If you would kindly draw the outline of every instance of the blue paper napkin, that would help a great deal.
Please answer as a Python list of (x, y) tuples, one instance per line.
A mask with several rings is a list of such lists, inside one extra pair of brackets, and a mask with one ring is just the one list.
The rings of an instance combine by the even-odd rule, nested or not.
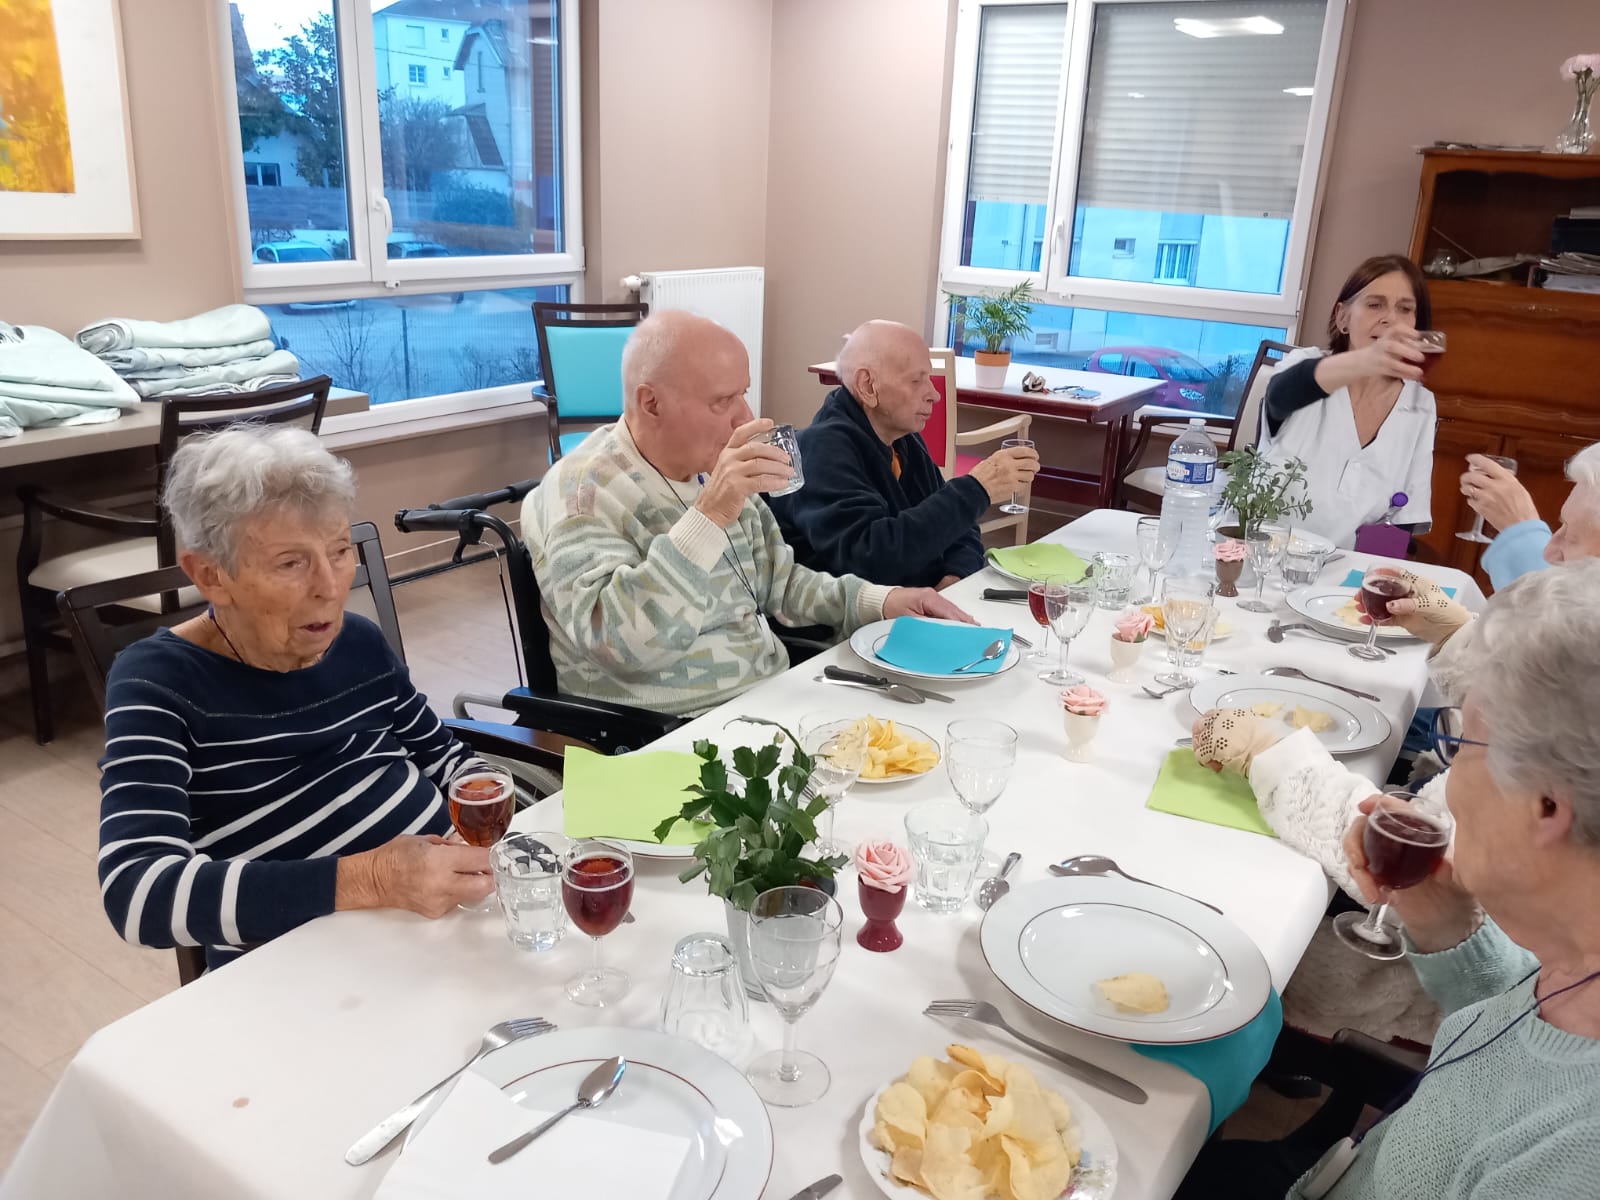
[[(949, 673), (980, 658), (989, 645), (998, 640), (1002, 640), (1008, 653), (1013, 635), (1012, 630), (942, 622), (913, 617), (896, 618), (887, 637), (877, 653), (882, 660), (897, 667), (930, 674)], [(963, 675), (994, 674), (1006, 659), (1003, 652), (1000, 657), (970, 667)]]
[(1282, 1003), (1274, 987), (1262, 1012), (1247, 1025), (1231, 1034), (1208, 1042), (1186, 1045), (1133, 1044), (1133, 1049), (1142, 1054), (1178, 1066), (1204, 1083), (1209, 1094), (1211, 1111), (1207, 1137), (1247, 1099), (1252, 1083), (1267, 1064), (1282, 1026)]
[[(1365, 572), (1361, 569), (1352, 569), (1346, 577), (1342, 586), (1357, 588), (1361, 586)], [(1453, 598), (1456, 593), (1455, 587), (1444, 587), (1440, 589), (1448, 596)]]

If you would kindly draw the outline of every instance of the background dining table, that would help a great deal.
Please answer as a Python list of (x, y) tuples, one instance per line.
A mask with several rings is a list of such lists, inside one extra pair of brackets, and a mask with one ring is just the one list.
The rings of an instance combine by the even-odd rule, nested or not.
[[(508, 945), (499, 915), (457, 913), (433, 922), (398, 911), (336, 913), (304, 926), (99, 1031), (68, 1067), (0, 1186), (5, 1200), (50, 1196), (369, 1197), (394, 1153), (355, 1169), (342, 1160), (347, 1146), (375, 1122), (466, 1060), (484, 1029), (505, 1017), (543, 1015), (564, 1027), (655, 1025), (676, 939), (695, 930), (725, 930), (722, 902), (675, 878), (681, 863), (639, 860), (632, 910), (638, 919), (606, 937), (606, 960), (631, 972), (633, 991), (613, 1010), (576, 1008), (561, 987), (589, 955), (575, 930), (555, 951), (533, 956)], [(1277, 988), (1284, 988), (1325, 909), (1331, 888), (1317, 865), (1272, 838), (1151, 811), (1144, 806), (1162, 761), (1196, 716), (1183, 693), (1153, 701), (1137, 686), (1107, 682), (1113, 613), (1099, 610), (1071, 647), (1071, 663), (1111, 698), (1090, 763), (1067, 762), (1058, 694), (1030, 666), (940, 687), (955, 703), (908, 705), (817, 680), (826, 663), (862, 667), (846, 643), (771, 679), (676, 731), (660, 745), (686, 749), (697, 737), (728, 738), (727, 722), (748, 714), (794, 723), (811, 711), (896, 718), (941, 741), (948, 721), (973, 715), (1003, 719), (1019, 730), (1019, 754), (1008, 788), (989, 814), (991, 852), (1022, 851), (1013, 883), (1045, 877), (1047, 864), (1077, 853), (1109, 854), (1130, 872), (1217, 905), (1260, 946)], [(801, 1109), (769, 1109), (777, 1148), (765, 1197), (781, 1200), (830, 1171), (844, 1175), (843, 1197), (876, 1194), (858, 1150), (857, 1127), (869, 1098), (913, 1061), (959, 1039), (1055, 1075), (1047, 1059), (977, 1026), (944, 1024), (921, 1014), (934, 998), (973, 997), (994, 1001), (1024, 1030), (1140, 1084), (1150, 1101), (1138, 1107), (1078, 1082), (1066, 1081), (1105, 1119), (1120, 1149), (1118, 1200), (1160, 1200), (1171, 1195), (1206, 1137), (1210, 1104), (1204, 1084), (1179, 1068), (1028, 1012), (991, 975), (979, 946), (980, 912), (971, 904), (954, 916), (932, 916), (909, 903), (900, 922), (906, 944), (893, 954), (871, 954), (854, 942), (861, 920), (853, 872), (844, 871), (838, 895), (846, 916), (844, 951), (832, 984), (799, 1027), (800, 1045), (827, 1061), (833, 1084), (821, 1101)], [(1264, 635), (1269, 619), (1217, 601), (1233, 635), (1212, 645), (1201, 673), (1289, 665), (1378, 695), (1394, 730), (1385, 746), (1343, 760), (1380, 784), (1427, 682), (1424, 646), (1407, 642), (1386, 663), (1366, 664), (1336, 645), (1299, 637), (1272, 645)], [(841, 839), (904, 838), (903, 815), (915, 804), (952, 795), (942, 768), (913, 781), (855, 788), (837, 812)], [(1103, 548), (1133, 552), (1134, 513), (1096, 511), (1049, 536), (1085, 556)], [(1040, 637), (1025, 605), (981, 601), (982, 588), (1017, 586), (986, 569), (947, 593), (981, 621)], [(768, 1005), (752, 1005), (753, 1054), (776, 1047), (782, 1028)], [(517, 814), (517, 828), (560, 828), (560, 795)], [(1454, 570), (1428, 569), (1474, 609), (1484, 601), (1471, 579)], [(1321, 583), (1336, 584), (1368, 558), (1352, 553), (1325, 569)], [(1153, 637), (1139, 666), (1143, 683), (1167, 665)]]

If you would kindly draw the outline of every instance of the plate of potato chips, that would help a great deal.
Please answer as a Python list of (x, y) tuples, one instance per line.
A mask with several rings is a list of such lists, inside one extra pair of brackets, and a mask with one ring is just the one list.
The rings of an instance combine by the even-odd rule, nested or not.
[(896, 1200), (1105, 1200), (1114, 1193), (1117, 1175), (1117, 1150), (1109, 1129), (1095, 1111), (1053, 1071), (1044, 1070), (1042, 1079), (1028, 1066), (954, 1042), (946, 1047), (947, 1060), (925, 1055), (912, 1062), (906, 1074), (883, 1087), (868, 1100), (859, 1129), (860, 1153), (879, 1191)]
[(934, 770), (942, 759), (937, 741), (918, 728), (891, 719), (881, 720), (869, 715), (863, 718), (867, 736), (867, 760), (857, 782), (865, 784), (887, 784), (920, 777)]

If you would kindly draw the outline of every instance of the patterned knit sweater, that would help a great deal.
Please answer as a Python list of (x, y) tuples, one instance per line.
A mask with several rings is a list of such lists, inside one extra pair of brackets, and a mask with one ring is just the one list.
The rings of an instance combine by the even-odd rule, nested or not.
[(800, 567), (765, 502), (750, 497), (735, 523), (724, 530), (693, 507), (701, 483), (670, 483), (641, 455), (623, 421), (597, 430), (573, 453), (562, 458), (523, 503), (521, 533), (531, 552), (550, 630), (550, 650), (564, 692), (676, 714), (701, 713), (789, 667), (788, 654), (760, 617), (764, 613), (789, 626), (826, 625), (848, 631), (880, 617), (889, 590), (852, 576), (834, 577)]

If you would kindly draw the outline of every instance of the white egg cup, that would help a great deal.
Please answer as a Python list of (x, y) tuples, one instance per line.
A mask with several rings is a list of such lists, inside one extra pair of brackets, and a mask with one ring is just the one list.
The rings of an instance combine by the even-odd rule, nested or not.
[(1110, 656), (1113, 667), (1108, 676), (1111, 681), (1119, 683), (1135, 683), (1138, 677), (1135, 669), (1145, 647), (1145, 641), (1130, 642), (1118, 639), (1114, 635), (1110, 640)]
[(1087, 715), (1075, 713), (1063, 708), (1064, 727), (1068, 745), (1063, 756), (1073, 762), (1089, 762), (1094, 757), (1092, 744), (1097, 732), (1101, 719), (1100, 715)]

